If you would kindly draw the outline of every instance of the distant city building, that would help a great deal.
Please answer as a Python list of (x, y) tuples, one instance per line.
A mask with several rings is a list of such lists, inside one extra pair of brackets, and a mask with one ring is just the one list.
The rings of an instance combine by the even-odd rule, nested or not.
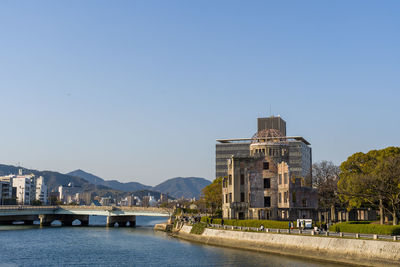
[(44, 181), (44, 178), (41, 176), (35, 179), (36, 192), (35, 193), (35, 199), (40, 201), (42, 204), (47, 205), (48, 203), (48, 191), (47, 186)]
[(168, 201), (168, 196), (169, 195), (165, 194), (162, 193), (160, 197), (160, 203), (162, 204), (163, 203), (167, 203)]
[(142, 206), (144, 207), (148, 207), (150, 204), (150, 196), (143, 196), (142, 201)]
[(111, 202), (111, 197), (102, 197), (100, 200), (100, 204), (103, 206), (110, 206), (112, 201)]
[(12, 177), (14, 177), (14, 175), (10, 175), (6, 176), (1, 176), (0, 179), (0, 205), (9, 205), (16, 204), (16, 192), (15, 188), (12, 187)]
[(30, 205), (35, 198), (35, 192), (34, 175), (32, 174), (30, 175), (19, 175), (15, 177), (12, 178), (12, 187), (16, 188), (16, 199), (18, 204), (21, 205)]
[(59, 199), (62, 203), (67, 204), (74, 203), (79, 204), (80, 202), (81, 197), (80, 194), (82, 192), (82, 188), (78, 186), (73, 186), (75, 185), (71, 182), (66, 186), (60, 185), (58, 188), (59, 195)]
[(131, 195), (126, 197), (127, 205), (128, 206), (135, 206), (136, 202), (134, 196)]
[(88, 191), (81, 193), (80, 196), (80, 202), (85, 205), (90, 205), (92, 203), (93, 197), (93, 193), (91, 192), (86, 192)]
[(142, 206), (145, 207), (153, 206), (157, 206), (157, 202), (154, 197), (149, 194), (148, 196), (143, 196), (142, 201)]
[(227, 174), (227, 161), (232, 155), (241, 156), (249, 156), (249, 152), (250, 140), (248, 139), (231, 139), (229, 140), (217, 140), (218, 142), (216, 145), (216, 178), (221, 177), (225, 177)]
[(123, 199), (121, 199), (120, 205), (123, 206), (135, 206), (136, 204), (136, 200), (134, 196), (130, 195), (131, 196), (128, 196)]
[(135, 205), (137, 206), (141, 206), (142, 202), (140, 198), (138, 196), (134, 196)]
[(43, 177), (37, 177), (33, 174), (24, 175), (22, 169), (19, 168), (18, 175), (12, 174), (5, 176), (0, 177), (1, 188), (0, 199), (0, 203), (3, 205), (8, 204), (31, 205), (35, 200), (39, 201), (43, 204), (48, 204), (48, 190)]

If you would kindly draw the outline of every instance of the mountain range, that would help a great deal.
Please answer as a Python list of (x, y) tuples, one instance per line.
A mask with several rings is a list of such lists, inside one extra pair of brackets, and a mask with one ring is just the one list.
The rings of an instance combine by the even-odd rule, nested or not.
[(48, 187), (52, 190), (57, 190), (59, 185), (68, 185), (71, 181), (75, 186), (82, 187), (82, 191), (95, 191), (102, 195), (117, 195), (124, 196), (132, 193), (139, 196), (144, 195), (151, 194), (158, 198), (160, 193), (164, 193), (174, 198), (191, 198), (195, 197), (198, 198), (201, 194), (201, 189), (210, 184), (211, 182), (203, 178), (195, 177), (190, 177), (184, 178), (180, 177), (168, 179), (160, 184), (153, 187), (136, 182), (131, 182), (123, 183), (116, 180), (104, 180), (104, 179), (82, 170), (78, 170), (65, 174), (52, 171), (41, 171), (23, 168), (15, 166), (0, 164), (0, 175), (17, 174), (19, 169), (23, 169), (24, 173), (32, 173), (38, 176), (43, 176)]
[(153, 187), (136, 182), (131, 182), (123, 183), (116, 180), (104, 180), (104, 179), (79, 169), (66, 174), (84, 179), (93, 184), (106, 186), (116, 190), (125, 191), (134, 191), (147, 190), (159, 192), (167, 194), (175, 198), (182, 198), (180, 197), (188, 198), (199, 197), (203, 188), (211, 183), (210, 181), (203, 178), (197, 177), (178, 177), (169, 179)]

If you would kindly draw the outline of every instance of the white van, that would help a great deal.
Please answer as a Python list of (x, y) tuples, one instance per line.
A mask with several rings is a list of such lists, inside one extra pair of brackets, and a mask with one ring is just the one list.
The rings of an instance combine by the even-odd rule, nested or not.
[(297, 219), (297, 228), (310, 229), (312, 229), (312, 219)]

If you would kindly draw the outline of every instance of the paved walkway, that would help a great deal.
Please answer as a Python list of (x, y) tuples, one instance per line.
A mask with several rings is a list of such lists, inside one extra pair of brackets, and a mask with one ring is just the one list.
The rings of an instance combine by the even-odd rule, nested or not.
[(390, 240), (400, 240), (400, 236), (381, 235), (367, 234), (345, 233), (340, 233), (328, 231), (327, 232), (323, 231), (315, 231), (311, 229), (306, 229), (302, 230), (296, 229), (291, 229), (290, 231), (287, 229), (282, 229), (266, 228), (262, 229), (254, 227), (246, 227), (226, 225), (214, 224), (208, 224), (212, 227), (218, 229), (236, 230), (249, 231), (268, 232), (272, 233), (293, 234), (312, 235), (321, 236), (332, 236), (336, 237), (357, 238), (367, 238), (371, 239)]

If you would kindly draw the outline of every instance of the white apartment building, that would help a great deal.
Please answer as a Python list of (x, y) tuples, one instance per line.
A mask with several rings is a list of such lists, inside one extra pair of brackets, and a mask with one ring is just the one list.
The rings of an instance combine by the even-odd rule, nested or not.
[(31, 205), (34, 200), (38, 200), (42, 202), (42, 204), (48, 204), (48, 190), (46, 185), (42, 176), (36, 178), (34, 174), (24, 175), (22, 174), (22, 170), (20, 168), (18, 175), (11, 174), (6, 176), (0, 176), (0, 205), (10, 204), (15, 202), (20, 205)]
[(16, 199), (18, 204), (21, 205), (30, 205), (35, 198), (35, 194), (34, 175), (18, 175), (17, 177), (13, 178), (12, 179), (12, 187), (16, 188)]
[(48, 203), (48, 190), (47, 186), (44, 182), (44, 178), (41, 176), (35, 179), (36, 192), (35, 193), (35, 199), (41, 201), (41, 202), (43, 205), (47, 205)]

